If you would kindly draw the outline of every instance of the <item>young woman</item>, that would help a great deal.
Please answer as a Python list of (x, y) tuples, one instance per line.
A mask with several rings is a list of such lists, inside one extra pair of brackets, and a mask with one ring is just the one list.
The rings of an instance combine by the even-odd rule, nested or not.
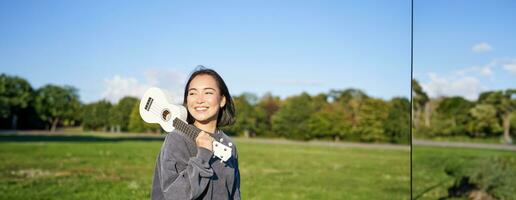
[[(240, 199), (240, 178), (236, 147), (229, 137), (218, 128), (220, 127), (233, 124), (235, 111), (233, 102), (226, 85), (220, 75), (212, 69), (208, 69), (201, 66), (192, 73), (185, 87), (183, 104), (187, 107), (188, 113), (187, 122), (203, 130), (194, 141), (182, 133), (176, 130), (166, 136), (156, 163), (151, 198), (158, 199)], [(213, 138), (208, 134), (219, 134), (224, 140), (232, 143), (232, 156), (228, 161), (224, 162), (213, 156), (212, 144)]]

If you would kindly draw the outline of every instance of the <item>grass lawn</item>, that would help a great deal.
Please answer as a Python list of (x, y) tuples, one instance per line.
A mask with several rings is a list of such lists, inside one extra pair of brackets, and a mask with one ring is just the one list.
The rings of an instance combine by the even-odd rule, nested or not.
[[(161, 139), (156, 137), (142, 138), (109, 137), (101, 136), (10, 136), (0, 135), (0, 199), (148, 199), (156, 157), (161, 147)], [(393, 150), (358, 148), (332, 147), (297, 144), (272, 144), (256, 143), (251, 140), (236, 140), (240, 161), (242, 186), (241, 190), (243, 199), (408, 199), (410, 186), (409, 169), (409, 152), (405, 150)]]
[[(484, 178), (495, 178), (490, 180), (483, 179), (486, 181), (493, 181), (494, 179), (503, 181), (505, 184), (497, 187), (495, 193), (505, 195), (505, 199), (516, 199), (516, 152), (512, 151), (504, 151), (479, 149), (457, 148), (429, 147), (423, 146), (413, 146), (413, 194), (415, 198), (419, 196), (419, 199), (437, 199), (444, 197), (448, 194), (448, 188), (454, 184), (454, 178), (444, 171), (456, 168), (461, 168), (468, 169), (462, 171), (474, 171), (478, 173), (484, 173)], [(499, 167), (503, 165), (495, 165), (495, 162), (504, 163), (504, 169), (503, 174), (493, 175), (502, 170), (492, 167)]]
[(427, 140), (445, 142), (458, 142), (477, 143), (497, 144), (504, 144), (503, 139), (502, 137), (498, 137), (478, 138), (474, 138), (466, 136), (446, 136), (448, 137), (441, 136), (438, 136), (434, 137), (416, 137), (416, 139)]

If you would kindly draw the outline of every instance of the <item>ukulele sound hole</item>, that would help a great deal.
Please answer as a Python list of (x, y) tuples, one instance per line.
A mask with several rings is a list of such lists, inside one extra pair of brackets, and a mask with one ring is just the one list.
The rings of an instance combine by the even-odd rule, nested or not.
[(165, 122), (166, 121), (170, 120), (171, 116), (171, 114), (169, 110), (164, 110), (162, 113), (162, 118)]

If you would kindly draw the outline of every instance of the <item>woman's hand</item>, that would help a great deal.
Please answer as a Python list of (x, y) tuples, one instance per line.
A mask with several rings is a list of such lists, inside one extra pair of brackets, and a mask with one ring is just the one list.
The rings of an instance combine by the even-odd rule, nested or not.
[(202, 130), (198, 136), (197, 136), (195, 140), (196, 144), (198, 147), (202, 147), (207, 149), (211, 151), (213, 151), (212, 147), (214, 139), (213, 141), (213, 139), (209, 134), (203, 131)]

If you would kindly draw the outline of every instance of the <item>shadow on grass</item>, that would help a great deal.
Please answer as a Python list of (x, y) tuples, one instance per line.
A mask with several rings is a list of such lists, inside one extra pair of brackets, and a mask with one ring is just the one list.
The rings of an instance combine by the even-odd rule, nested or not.
[(0, 142), (110, 142), (133, 141), (162, 141), (165, 139), (162, 137), (131, 136), (109, 137), (96, 136), (76, 135), (78, 136), (72, 135), (0, 135)]

